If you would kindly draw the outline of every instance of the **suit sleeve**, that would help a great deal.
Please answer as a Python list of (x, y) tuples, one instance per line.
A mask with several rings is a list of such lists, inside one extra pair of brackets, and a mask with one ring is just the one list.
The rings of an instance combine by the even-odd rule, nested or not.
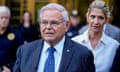
[(112, 65), (111, 72), (120, 72), (120, 67), (119, 69), (120, 65), (120, 45), (116, 52), (116, 54), (114, 58), (113, 64)]
[(89, 51), (89, 53), (87, 57), (87, 60), (85, 60), (87, 64), (86, 63), (87, 67), (86, 65), (87, 69), (87, 72), (95, 72), (95, 70), (94, 59), (93, 55), (91, 51)]
[(21, 72), (20, 69), (21, 57), (21, 48), (18, 48), (16, 56), (17, 57), (13, 70), (13, 72)]

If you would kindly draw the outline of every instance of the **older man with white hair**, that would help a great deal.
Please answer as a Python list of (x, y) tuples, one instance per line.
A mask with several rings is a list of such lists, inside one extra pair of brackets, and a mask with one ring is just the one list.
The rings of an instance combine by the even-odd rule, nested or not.
[(40, 28), (42, 39), (26, 44), (22, 46), (21, 45), (19, 49), (18, 47), (17, 55), (17, 59), (14, 67), (14, 71), (12, 72), (95, 72), (95, 69), (93, 61), (93, 56), (90, 50), (89, 50), (83, 46), (74, 42), (65, 36), (65, 31), (66, 33), (69, 27), (69, 22), (67, 10), (61, 5), (54, 3), (49, 3), (49, 4), (41, 8), (40, 13)]
[(10, 17), (11, 16), (9, 8), (5, 6), (0, 6), (0, 72), (10, 72), (11, 71), (13, 66), (16, 59), (16, 51), (18, 46), (22, 44), (23, 44), (23, 39), (21, 34), (19, 33), (21, 32), (19, 32), (11, 27), (10, 27), (9, 23)]

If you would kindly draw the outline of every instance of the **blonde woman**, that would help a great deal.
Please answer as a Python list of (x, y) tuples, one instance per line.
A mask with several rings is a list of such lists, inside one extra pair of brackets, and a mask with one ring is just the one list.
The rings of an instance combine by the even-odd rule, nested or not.
[(96, 0), (94, 1), (93, 1), (88, 9), (86, 16), (87, 21), (88, 25), (88, 29), (85, 33), (74, 38), (72, 39), (75, 41), (85, 46), (91, 50), (94, 56), (94, 61), (96, 69), (96, 72), (110, 72), (110, 71), (113, 61), (116, 51), (119, 45), (119, 42), (118, 42), (105, 34), (103, 31), (104, 25), (107, 21), (110, 16), (110, 13), (108, 8), (104, 1), (98, 0), (100, 1)]

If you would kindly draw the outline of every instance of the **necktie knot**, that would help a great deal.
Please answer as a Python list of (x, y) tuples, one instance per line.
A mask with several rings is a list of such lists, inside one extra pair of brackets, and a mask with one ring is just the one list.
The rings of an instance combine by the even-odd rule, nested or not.
[(50, 55), (52, 52), (52, 54), (57, 50), (53, 47), (51, 47), (49, 48), (48, 49)]

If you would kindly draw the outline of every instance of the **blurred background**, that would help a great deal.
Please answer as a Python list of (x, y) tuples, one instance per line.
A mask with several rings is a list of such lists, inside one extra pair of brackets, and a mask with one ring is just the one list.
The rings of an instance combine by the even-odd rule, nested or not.
[[(69, 14), (70, 14), (72, 10), (78, 10), (80, 13), (81, 17), (81, 21), (84, 25), (86, 21), (85, 20), (85, 15), (89, 5), (93, 0), (0, 0), (0, 5), (4, 5), (9, 7), (11, 10), (11, 19), (10, 21), (11, 25), (14, 25), (12, 26), (17, 27), (20, 22), (22, 21), (24, 10), (28, 10), (29, 11), (32, 13), (32, 18), (33, 24), (37, 24), (36, 25), (38, 24), (37, 20), (38, 16), (37, 17), (38, 13), (38, 12), (40, 8), (48, 3), (53, 2), (61, 4), (68, 10)], [(120, 27), (120, 9), (118, 4), (120, 4), (120, 0), (103, 0), (106, 2), (110, 9), (111, 13), (111, 18), (110, 22), (115, 25), (119, 27)]]

